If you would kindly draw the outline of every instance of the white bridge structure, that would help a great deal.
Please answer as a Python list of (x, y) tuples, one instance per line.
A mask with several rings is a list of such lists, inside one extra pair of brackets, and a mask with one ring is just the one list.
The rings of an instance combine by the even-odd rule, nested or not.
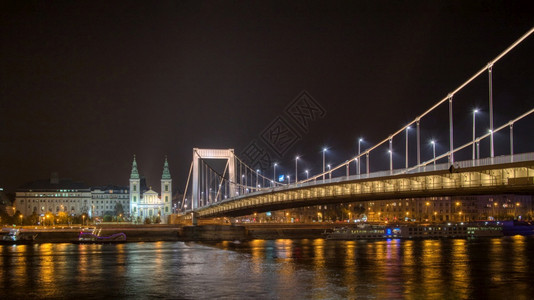
[[(531, 128), (534, 123), (534, 94), (529, 101), (533, 104), (531, 108), (503, 123), (495, 126), (493, 116), (493, 66), (534, 32), (534, 27), (466, 81), (428, 109), (378, 143), (348, 159), (343, 163), (324, 171), (323, 159), (323, 172), (304, 179), (297, 178), (298, 157), (295, 161), (295, 181), (276, 182), (276, 164), (272, 176), (253, 169), (236, 156), (233, 149), (193, 149), (193, 157), (182, 204), (182, 218), (192, 218), (195, 225), (196, 218), (208, 218), (226, 216), (238, 216), (289, 208), (336, 203), (421, 197), (516, 193), (534, 193), (534, 133), (530, 132), (527, 137), (531, 153), (514, 153), (514, 127), (521, 126)], [(479, 136), (475, 134), (475, 110), (473, 114), (473, 136), (469, 142), (458, 145), (454, 138), (453, 100), (456, 94), (482, 74), (488, 74), (489, 132)], [(421, 161), (421, 120), (444, 104), (448, 106), (448, 151), (436, 156), (434, 143), (432, 160)], [(389, 155), (389, 169), (371, 171), (370, 155), (387, 146)], [(393, 158), (392, 141), (398, 138), (405, 140), (405, 164), (403, 168), (393, 168)], [(509, 152), (495, 157), (494, 134), (499, 132), (509, 135)], [(417, 163), (410, 166), (408, 158), (409, 130), (415, 127), (416, 133)], [(489, 157), (480, 158), (480, 141), (489, 141)], [(466, 151), (471, 152), (471, 160), (456, 161), (455, 155), (461, 152), (465, 155)], [(210, 164), (212, 160), (224, 160), (226, 163), (222, 172)], [(361, 172), (361, 164), (365, 164), (365, 171)]]

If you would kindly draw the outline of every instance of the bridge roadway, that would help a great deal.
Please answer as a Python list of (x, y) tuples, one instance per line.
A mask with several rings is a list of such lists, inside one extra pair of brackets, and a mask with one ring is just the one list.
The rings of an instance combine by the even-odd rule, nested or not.
[[(364, 174), (355, 176), (341, 177), (274, 188), (265, 188), (259, 191), (231, 198), (199, 208), (195, 212), (196, 217), (201, 218), (221, 217), (223, 216), (232, 217), (290, 208), (351, 202), (405, 198), (478, 195), (489, 194), (517, 194), (534, 193), (534, 153), (527, 153), (520, 156), (514, 156), (512, 161), (509, 156), (490, 158), (474, 162), (470, 160), (458, 163), (458, 168), (451, 171), (447, 168), (447, 164), (435, 165), (428, 165), (413, 173), (405, 171), (394, 170), (391, 176), (389, 171), (372, 174)], [(182, 215), (185, 219), (189, 219), (191, 214)]]

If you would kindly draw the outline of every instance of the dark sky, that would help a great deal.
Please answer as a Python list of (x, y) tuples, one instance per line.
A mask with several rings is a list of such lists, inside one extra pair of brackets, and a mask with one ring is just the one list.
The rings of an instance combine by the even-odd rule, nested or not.
[[(534, 6), (531, 1), (165, 1), (0, 1), (0, 186), (11, 192), (28, 181), (48, 178), (51, 172), (93, 185), (127, 185), (134, 153), (141, 173), (158, 191), (164, 156), (168, 155), (175, 188), (184, 189), (194, 147), (215, 148), (235, 148), (238, 154), (254, 141), (261, 141), (261, 133), (278, 117), (288, 118), (286, 107), (305, 89), (324, 109), (324, 116), (311, 121), (292, 147), (274, 159), (280, 163), (280, 172), (293, 170), (295, 154), (302, 155), (302, 168), (310, 168), (314, 174), (321, 168), (321, 147), (329, 146), (328, 161), (336, 165), (355, 154), (357, 137), (364, 136), (367, 147), (383, 139), (441, 99), (481, 68), (534, 25)], [(498, 126), (534, 106), (534, 35), (494, 66), (495, 119)], [(462, 144), (470, 139), (471, 111), (475, 106), (483, 110), (477, 122), (479, 134), (488, 129), (487, 76), (483, 76), (455, 98), (455, 135)], [(439, 153), (447, 150), (447, 110), (445, 106), (423, 122), (423, 155), (426, 160), (431, 153), (426, 141), (436, 137)], [(517, 125), (516, 152), (534, 151), (532, 134), (533, 117)], [(396, 167), (404, 166), (402, 138), (394, 143)], [(507, 134), (495, 138), (504, 145), (496, 148), (497, 155), (507, 154)], [(385, 156), (375, 158), (377, 166), (388, 160)]]

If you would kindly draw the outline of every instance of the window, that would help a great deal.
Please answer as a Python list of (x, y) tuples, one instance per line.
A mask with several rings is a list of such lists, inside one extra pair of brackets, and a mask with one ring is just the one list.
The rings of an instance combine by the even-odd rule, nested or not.
[(133, 187), (133, 191), (136, 192), (137, 191), (136, 186), (134, 183)]
[(133, 196), (133, 202), (136, 202), (137, 198), (136, 200), (136, 196)]
[(168, 196), (165, 196), (165, 202), (168, 202)]
[(165, 212), (169, 213), (168, 212), (168, 207), (165, 207)]
[(168, 192), (169, 191), (168, 186), (169, 185), (165, 185), (165, 191)]

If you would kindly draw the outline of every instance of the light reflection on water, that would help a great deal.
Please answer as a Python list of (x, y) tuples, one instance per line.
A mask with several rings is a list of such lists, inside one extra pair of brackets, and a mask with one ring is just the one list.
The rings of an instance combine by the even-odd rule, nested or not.
[(91, 295), (100, 298), (136, 298), (199, 299), (208, 298), (309, 299), (341, 299), (368, 298), (391, 299), (412, 298), (427, 299), (509, 298), (528, 299), (534, 292), (531, 282), (534, 275), (534, 238), (517, 236), (491, 239), (467, 240), (461, 239), (437, 240), (326, 241), (322, 239), (306, 240), (255, 240), (247, 242), (225, 242), (208, 244), (173, 242), (139, 243), (107, 245), (44, 244), (13, 246), (0, 246), (0, 293), (2, 299), (27, 298), (85, 298)]

